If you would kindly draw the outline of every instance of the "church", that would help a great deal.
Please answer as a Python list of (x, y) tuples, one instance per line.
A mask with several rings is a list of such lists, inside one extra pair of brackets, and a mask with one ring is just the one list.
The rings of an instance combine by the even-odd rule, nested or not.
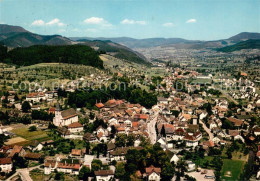
[(70, 125), (71, 123), (78, 122), (78, 116), (75, 110), (72, 108), (62, 111), (60, 110), (59, 105), (58, 103), (55, 110), (55, 117), (53, 119), (53, 123), (54, 125), (59, 127), (66, 126)]

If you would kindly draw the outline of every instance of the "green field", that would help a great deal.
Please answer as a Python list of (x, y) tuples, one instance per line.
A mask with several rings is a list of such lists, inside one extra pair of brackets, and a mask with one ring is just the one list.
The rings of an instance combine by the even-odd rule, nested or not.
[(43, 141), (48, 139), (48, 137), (47, 133), (41, 130), (39, 130), (31, 132), (27, 129), (30, 127), (27, 126), (23, 126), (25, 127), (22, 127), (11, 131), (14, 133), (18, 136), (19, 136), (31, 141), (34, 140)]
[[(223, 164), (221, 172), (221, 178), (226, 180), (227, 181), (233, 181), (238, 180), (240, 175), (243, 171), (243, 170), (245, 163), (244, 161), (237, 160), (233, 160), (225, 159), (223, 160)], [(228, 172), (232, 173), (228, 176)]]

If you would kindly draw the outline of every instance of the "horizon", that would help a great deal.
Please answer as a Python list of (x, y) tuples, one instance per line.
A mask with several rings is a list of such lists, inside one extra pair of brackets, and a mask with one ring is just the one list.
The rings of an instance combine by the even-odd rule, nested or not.
[(257, 9), (260, 5), (260, 1), (255, 0), (245, 1), (240, 0), (238, 1), (231, 0), (218, 2), (214, 1), (207, 2), (203, 0), (195, 1), (173, 1), (165, 0), (160, 2), (148, 0), (135, 1), (119, 0), (104, 1), (100, 0), (94, 2), (90, 0), (82, 1), (70, 1), (52, 0), (42, 1), (24, 0), (22, 4), (15, 0), (10, 1), (0, 0), (0, 23), (20, 26), (33, 33), (46, 35), (57, 34), (68, 37), (91, 37), (95, 38), (106, 37), (112, 38), (123, 37), (129, 37), (137, 39), (156, 38), (181, 38), (189, 40), (214, 41), (215, 40), (226, 39), (242, 32), (260, 32), (260, 22), (259, 24), (260, 14)]
[[(104, 36), (98, 37), (82, 36), (67, 36), (60, 34), (55, 34), (57, 33), (51, 34), (40, 34), (36, 32), (32, 32), (28, 30), (21, 26), (19, 26), (32, 33), (41, 35), (46, 36), (58, 35), (63, 37), (70, 38), (84, 38), (97, 39), (97, 40), (101, 39), (105, 39), (110, 40), (108, 39), (123, 38), (128, 38), (137, 40), (150, 39), (181, 39), (195, 41), (212, 41), (225, 40), (242, 33), (260, 33), (260, 32), (241, 32), (233, 35), (229, 37), (219, 39), (211, 40), (194, 39), (187, 39), (180, 37), (154, 37), (142, 38), (138, 38), (126, 36), (110, 37), (102, 37)], [(0, 23), (0, 25), (17, 26), (19, 25), (4, 24)]]

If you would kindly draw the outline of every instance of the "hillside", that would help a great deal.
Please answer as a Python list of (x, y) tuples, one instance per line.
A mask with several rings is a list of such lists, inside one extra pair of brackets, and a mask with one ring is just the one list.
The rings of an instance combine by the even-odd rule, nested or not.
[(3, 24), (0, 24), (0, 34), (4, 34), (11, 33), (16, 32), (14, 33), (28, 32), (28, 31), (23, 28), (19, 26), (15, 26)]
[(247, 32), (243, 32), (238, 34), (234, 36), (233, 36), (228, 39), (229, 40), (238, 41), (236, 42), (249, 39), (260, 39), (260, 33), (253, 33)]
[(32, 33), (28, 31), (21, 27), (17, 26), (5, 25), (1, 24), (0, 27), (0, 41), (5, 45), (11, 47), (28, 47), (34, 45), (68, 45), (73, 44), (71, 40), (65, 37), (63, 37), (59, 35), (40, 35)]
[[(41, 63), (50, 63), (57, 62), (75, 64), (80, 64), (87, 65), (99, 68), (103, 68), (103, 62), (99, 57), (98, 53), (88, 46), (82, 45), (47, 46), (48, 45), (35, 45), (35, 46), (20, 48), (16, 48), (12, 50), (7, 53), (3, 53), (1, 62), (10, 63), (21, 66), (26, 66)], [(3, 45), (1, 49), (4, 50)]]
[(106, 41), (94, 40), (92, 41), (84, 39), (82, 40), (77, 40), (82, 44), (87, 45), (92, 47), (98, 51), (100, 52), (109, 54), (117, 58), (123, 59), (127, 61), (132, 62), (144, 64), (148, 64), (144, 56), (139, 53), (134, 51), (129, 48), (119, 44), (113, 42), (108, 40)]
[(260, 49), (260, 40), (245, 40), (247, 41), (243, 41), (233, 45), (224, 47), (222, 48), (217, 49), (217, 51), (228, 52), (238, 51), (244, 49)]

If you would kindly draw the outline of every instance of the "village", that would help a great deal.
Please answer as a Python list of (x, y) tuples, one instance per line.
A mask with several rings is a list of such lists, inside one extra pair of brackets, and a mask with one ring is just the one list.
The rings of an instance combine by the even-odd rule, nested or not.
[[(260, 131), (259, 122), (259, 112), (260, 102), (256, 84), (247, 79), (247, 73), (241, 72), (239, 80), (234, 78), (224, 82), (225, 89), (220, 89), (220, 84), (215, 85), (214, 82), (223, 82), (223, 78), (216, 78), (211, 75), (205, 76), (192, 69), (167, 67), (167, 75), (163, 77), (144, 78), (145, 81), (138, 81), (138, 85), (149, 86), (158, 96), (155, 103), (138, 101), (138, 94), (132, 100), (120, 99), (120, 96), (111, 95), (113, 91), (107, 92), (98, 91), (102, 94), (86, 99), (73, 85), (68, 89), (61, 88), (53, 90), (41, 88), (32, 90), (22, 96), (21, 91), (7, 90), (1, 98), (2, 111), (0, 117), (2, 124), (0, 128), (1, 140), (0, 157), (1, 179), (12, 180), (19, 178), (23, 180), (88, 180), (95, 179), (99, 181), (104, 180), (127, 180), (131, 179), (140, 180), (204, 180), (226, 178), (237, 179), (241, 176), (240, 171), (245, 170), (244, 174), (252, 170), (258, 178), (260, 171), (256, 169), (259, 164), (260, 153), (259, 140)], [(110, 77), (92, 76), (92, 80), (114, 80), (116, 75), (118, 80), (124, 80), (125, 76), (119, 72)], [(227, 86), (236, 85), (241, 82), (239, 91), (228, 91)], [(201, 82), (193, 83), (190, 79), (204, 80)], [(81, 101), (85, 100), (90, 103), (81, 106)], [(131, 78), (130, 83), (135, 86), (136, 80)], [(166, 65), (155, 63), (159, 69)], [(246, 104), (237, 100), (239, 96)], [(100, 95), (108, 94), (105, 98)], [(77, 81), (84, 81), (83, 77)], [(75, 80), (70, 83), (76, 84)]]

